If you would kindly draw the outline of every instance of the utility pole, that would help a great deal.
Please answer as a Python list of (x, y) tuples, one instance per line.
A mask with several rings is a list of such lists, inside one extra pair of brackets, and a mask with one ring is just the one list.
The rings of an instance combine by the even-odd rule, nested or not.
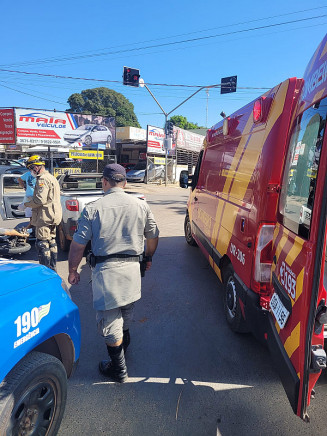
[[(206, 118), (208, 118), (208, 104), (209, 88), (221, 88), (221, 93), (227, 93), (236, 92), (237, 76), (233, 76), (221, 79), (221, 83), (213, 85), (201, 87), (169, 112), (167, 114), (160, 104), (142, 78), (140, 77), (139, 70), (127, 67), (124, 67), (123, 76), (123, 84), (126, 85), (138, 87), (138, 86), (145, 87), (157, 104), (161, 110), (165, 117), (165, 182), (165, 186), (167, 186), (167, 176), (168, 146), (170, 143), (171, 137), (169, 136), (171, 132), (168, 133), (168, 116), (190, 99), (199, 92), (204, 89), (206, 89), (207, 97), (207, 114)], [(206, 119), (206, 124), (208, 123), (208, 119)]]
[(207, 99), (206, 100), (206, 128), (208, 128), (208, 102), (209, 94), (209, 90), (210, 89), (206, 88)]

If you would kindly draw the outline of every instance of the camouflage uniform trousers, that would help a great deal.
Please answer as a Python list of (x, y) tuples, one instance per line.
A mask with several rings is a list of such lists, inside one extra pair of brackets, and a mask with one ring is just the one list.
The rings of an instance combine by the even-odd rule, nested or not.
[(39, 227), (37, 226), (35, 230), (36, 238), (36, 247), (38, 255), (39, 263), (46, 266), (56, 272), (57, 254), (58, 250), (56, 240), (56, 225), (45, 225)]

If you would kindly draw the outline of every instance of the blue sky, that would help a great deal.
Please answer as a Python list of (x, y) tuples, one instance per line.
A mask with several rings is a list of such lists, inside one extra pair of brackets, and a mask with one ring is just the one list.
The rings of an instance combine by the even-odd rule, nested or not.
[[(136, 2), (83, 1), (73, 2), (59, 0), (55, 3), (41, 2), (7, 2), (3, 5), (1, 25), (2, 43), (0, 67), (0, 99), (2, 107), (22, 107), (63, 110), (68, 108), (67, 99), (71, 94), (85, 89), (105, 86), (123, 94), (134, 104), (135, 112), (142, 127), (148, 125), (163, 126), (164, 117), (157, 105), (145, 88), (132, 88), (121, 84), (123, 65), (140, 69), (140, 74), (167, 113), (198, 89), (184, 86), (176, 87), (162, 85), (191, 85), (206, 86), (220, 83), (222, 77), (238, 75), (238, 89), (235, 94), (220, 95), (220, 89), (203, 90), (171, 115), (185, 115), (189, 121), (210, 127), (221, 119), (220, 111), (230, 114), (288, 77), (301, 77), (314, 51), (326, 33), (327, 25), (327, 2), (320, 0), (303, 1), (299, 0), (251, 1), (247, 2), (236, 0), (232, 2), (220, 1), (188, 2), (184, 0), (159, 2), (143, 0)], [(103, 80), (83, 80), (48, 77), (20, 72)]]

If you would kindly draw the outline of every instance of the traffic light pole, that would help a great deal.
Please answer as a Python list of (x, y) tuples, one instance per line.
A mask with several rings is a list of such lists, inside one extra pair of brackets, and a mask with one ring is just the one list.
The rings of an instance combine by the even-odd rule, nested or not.
[[(143, 85), (148, 91), (162, 111), (165, 116), (165, 127), (167, 126), (168, 116), (181, 106), (199, 92), (204, 89), (214, 88), (219, 87), (221, 87), (221, 84), (217, 84), (208, 86), (204, 86), (200, 88), (187, 98), (180, 103), (180, 104), (170, 111), (170, 112), (166, 113), (158, 101), (145, 83), (143, 83)], [(167, 171), (168, 151), (167, 147), (165, 147), (165, 186), (167, 186)], [(165, 129), (165, 139), (167, 139), (167, 135), (166, 128)]]

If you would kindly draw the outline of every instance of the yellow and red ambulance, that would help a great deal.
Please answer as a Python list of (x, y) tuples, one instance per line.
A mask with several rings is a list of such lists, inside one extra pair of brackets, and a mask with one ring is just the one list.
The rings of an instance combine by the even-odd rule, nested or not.
[(326, 292), (323, 285), (327, 200), (327, 137), (325, 133), (327, 116), (327, 34), (308, 64), (303, 79), (289, 78), (209, 129), (193, 175), (184, 228), (187, 242), (191, 245), (197, 244), (224, 285), (224, 308), (228, 325), (236, 332), (251, 331), (257, 338), (268, 345), (294, 412), (303, 419), (308, 419), (307, 409), (315, 384), (326, 364), (326, 354), (324, 348), (324, 325), (327, 321)]

